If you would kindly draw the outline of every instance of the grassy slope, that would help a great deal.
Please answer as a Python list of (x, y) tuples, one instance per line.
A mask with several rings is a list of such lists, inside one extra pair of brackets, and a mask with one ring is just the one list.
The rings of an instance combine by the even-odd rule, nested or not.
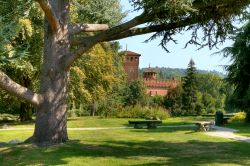
[[(144, 166), (181, 165), (250, 165), (250, 144), (214, 137), (210, 137), (198, 132), (193, 132), (195, 128), (164, 128), (152, 130), (142, 129), (138, 130), (134, 129), (105, 130), (87, 131), (69, 131), (70, 141), (63, 145), (46, 148), (38, 148), (32, 145), (28, 145), (6, 146), (0, 147), (0, 166), (19, 165), (73, 165), (96, 166), (118, 166), (123, 165)], [(127, 119), (113, 119), (109, 120), (105, 119), (89, 118), (82, 118), (79, 120), (69, 121), (69, 127), (82, 127), (83, 123), (85, 128), (94, 125), (95, 127), (112, 126), (119, 126), (127, 124)], [(8, 141), (14, 139), (24, 140), (32, 135), (32, 131), (0, 131), (0, 141)], [(183, 119), (169, 119), (168, 124), (181, 124)], [(184, 119), (184, 123), (190, 123), (189, 119)], [(81, 121), (84, 119), (85, 123)]]

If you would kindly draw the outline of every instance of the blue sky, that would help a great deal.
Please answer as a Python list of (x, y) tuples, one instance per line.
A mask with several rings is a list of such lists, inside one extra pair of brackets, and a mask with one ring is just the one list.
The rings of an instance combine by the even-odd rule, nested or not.
[[(155, 40), (148, 43), (143, 42), (151, 36), (149, 35), (144, 35), (132, 37), (120, 40), (119, 41), (122, 46), (123, 50), (125, 50), (127, 45), (128, 50), (136, 52), (142, 55), (140, 59), (140, 63), (139, 67), (142, 68), (150, 66), (153, 67), (157, 66), (160, 67), (183, 68), (186, 68), (191, 58), (194, 60), (198, 69), (207, 70), (214, 70), (225, 73), (225, 72), (222, 66), (230, 64), (229, 58), (225, 58), (219, 55), (210, 55), (219, 51), (225, 47), (231, 45), (233, 41), (227, 41), (222, 45), (220, 45), (218, 49), (209, 50), (208, 48), (204, 48), (200, 50), (196, 50), (199, 48), (191, 45), (184, 49), (186, 42), (190, 39), (187, 31), (185, 33), (181, 35), (177, 35), (176, 37), (178, 44), (169, 43), (168, 46), (170, 53), (168, 53), (159, 46), (158, 46), (160, 42), (160, 38)], [(134, 9), (129, 4), (128, 0), (120, 0), (124, 11), (129, 11), (128, 15), (124, 20), (128, 20), (139, 14), (131, 11)]]

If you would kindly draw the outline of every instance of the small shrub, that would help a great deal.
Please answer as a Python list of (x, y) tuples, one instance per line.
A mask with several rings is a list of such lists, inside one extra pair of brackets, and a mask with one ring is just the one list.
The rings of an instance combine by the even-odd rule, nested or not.
[(156, 107), (158, 108), (151, 108), (151, 114), (149, 114), (153, 117), (157, 117), (161, 119), (162, 120), (164, 120), (170, 117), (170, 115), (169, 111), (160, 107)]
[(239, 113), (235, 113), (233, 117), (229, 119), (233, 122), (244, 122), (246, 117), (246, 113), (244, 112), (237, 112)]
[(89, 112), (87, 110), (83, 109), (72, 109), (67, 111), (67, 116), (70, 117), (77, 117), (89, 115)]
[(119, 112), (118, 112), (116, 117), (121, 118), (140, 118), (153, 117), (157, 117), (161, 119), (165, 119), (169, 117), (170, 117), (170, 115), (168, 111), (160, 107), (143, 107), (139, 105), (133, 106), (135, 107), (129, 106), (124, 108)]
[(0, 121), (11, 121), (17, 119), (17, 116), (9, 114), (0, 114)]

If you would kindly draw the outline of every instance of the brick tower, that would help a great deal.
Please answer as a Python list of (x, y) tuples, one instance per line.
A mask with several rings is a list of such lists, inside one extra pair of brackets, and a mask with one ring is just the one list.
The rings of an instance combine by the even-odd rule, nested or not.
[(125, 56), (124, 65), (125, 73), (126, 71), (128, 81), (136, 80), (138, 79), (139, 67), (139, 58), (141, 55), (131, 51), (124, 51)]
[(150, 68), (150, 65), (149, 68), (146, 69), (143, 73), (143, 79), (146, 81), (152, 81), (157, 79), (157, 74), (154, 70)]

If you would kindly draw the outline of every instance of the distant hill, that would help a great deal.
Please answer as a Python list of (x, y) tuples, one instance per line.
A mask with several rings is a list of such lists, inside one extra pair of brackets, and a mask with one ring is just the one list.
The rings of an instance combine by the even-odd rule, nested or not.
[[(186, 72), (186, 69), (174, 68), (158, 67), (154, 67), (156, 68), (151, 68), (153, 69), (157, 72), (158, 78), (159, 79), (163, 80), (168, 79), (177, 78), (177, 79), (182, 77), (185, 76)], [(225, 76), (223, 73), (213, 70), (214, 71), (201, 70), (197, 70), (199, 74), (200, 73), (206, 73), (218, 75), (222, 77), (226, 77)], [(145, 69), (148, 69), (146, 68), (143, 68), (139, 69), (139, 75), (142, 79), (142, 74)]]

